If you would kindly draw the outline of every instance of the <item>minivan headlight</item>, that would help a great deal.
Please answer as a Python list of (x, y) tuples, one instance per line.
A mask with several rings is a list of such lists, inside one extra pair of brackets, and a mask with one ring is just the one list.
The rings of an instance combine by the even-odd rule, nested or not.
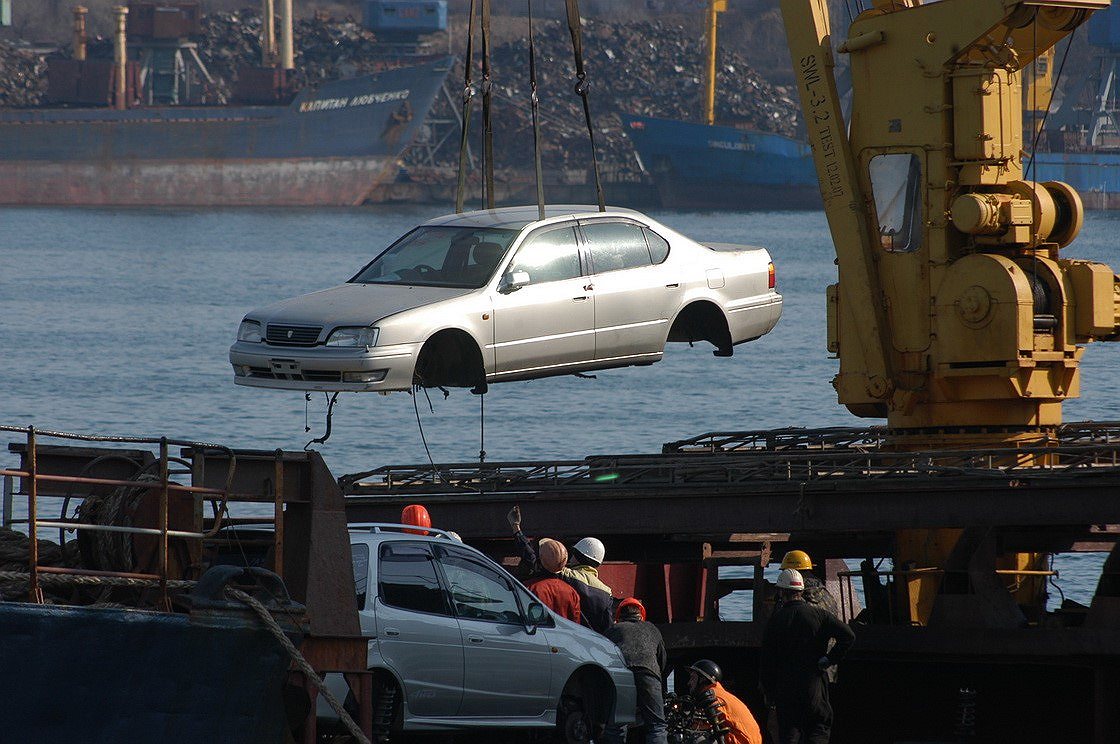
[(243, 320), (240, 325), (237, 334), (237, 341), (254, 342), (262, 342), (262, 332), (261, 323), (251, 320)]
[(326, 346), (339, 347), (375, 347), (378, 336), (378, 327), (353, 327), (351, 328), (338, 328), (331, 333), (326, 342)]

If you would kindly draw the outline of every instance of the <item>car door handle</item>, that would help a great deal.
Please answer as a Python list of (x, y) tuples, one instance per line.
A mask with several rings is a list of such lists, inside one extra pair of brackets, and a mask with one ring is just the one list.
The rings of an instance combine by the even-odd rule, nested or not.
[(665, 284), (666, 288), (679, 288), (679, 283), (672, 283), (666, 285)]
[(385, 631), (385, 636), (395, 637), (400, 635), (399, 631), (395, 629), (390, 629), (386, 628)]
[(482, 644), (485, 640), (481, 637), (468, 637), (469, 642), (473, 644)]
[(586, 301), (589, 298), (586, 296), (578, 296), (573, 298), (573, 301), (578, 302)]

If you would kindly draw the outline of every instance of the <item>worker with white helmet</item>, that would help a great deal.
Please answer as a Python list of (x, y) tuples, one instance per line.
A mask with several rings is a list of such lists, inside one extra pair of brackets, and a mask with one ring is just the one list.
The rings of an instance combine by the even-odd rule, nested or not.
[[(780, 570), (776, 584), (782, 596), (782, 605), (771, 615), (764, 632), (761, 653), (761, 682), (768, 700), (776, 707), (780, 744), (827, 744), (830, 737), (833, 714), (830, 703), (825, 670), (839, 662), (851, 646), (855, 637), (851, 629), (831, 613), (804, 600), (805, 581), (797, 569)], [(829, 641), (836, 644), (829, 650)]]
[(810, 557), (804, 550), (795, 549), (787, 552), (784, 556), (781, 563), (781, 569), (794, 569), (801, 573), (805, 586), (803, 593), (803, 598), (807, 603), (820, 606), (835, 615), (839, 616), (840, 612), (837, 600), (827, 589), (824, 583), (810, 571), (815, 567)]
[[(608, 586), (598, 579), (597, 567), (605, 556), (605, 549), (601, 541), (594, 538), (583, 538), (568, 552), (572, 558), (567, 566), (561, 567), (556, 573), (576, 590), (580, 598), (580, 615), (582, 624), (603, 634), (612, 625), (615, 601)], [(515, 506), (507, 513), (507, 520), (512, 528), (524, 562), (530, 565), (539, 565), (539, 546), (535, 549), (532, 542), (521, 530), (521, 514), (519, 506)]]

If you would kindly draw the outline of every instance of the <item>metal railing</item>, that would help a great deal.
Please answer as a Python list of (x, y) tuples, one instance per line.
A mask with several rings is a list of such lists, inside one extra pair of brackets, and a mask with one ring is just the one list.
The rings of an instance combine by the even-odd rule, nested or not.
[[(27, 560), (30, 602), (44, 602), (40, 575), (92, 576), (157, 581), (166, 604), (168, 585), (169, 546), (171, 538), (203, 540), (213, 537), (222, 527), (224, 517), (228, 516), (228, 502), (237, 498), (231, 491), (237, 459), (232, 449), (225, 446), (179, 439), (93, 435), (39, 430), (33, 427), (0, 426), (0, 431), (23, 434), (25, 438), (24, 469), (0, 469), (5, 481), (5, 525), (26, 521), (29, 541)], [(40, 565), (37, 533), (40, 528), (56, 528), (63, 534), (70, 530), (158, 536), (157, 569), (155, 573), (112, 571)], [(39, 472), (40, 438), (119, 444), (158, 445), (158, 477), (154, 479), (89, 477), (82, 475), (61, 475)], [(92, 523), (76, 517), (40, 518), (40, 488), (45, 482), (74, 486), (139, 488), (141, 498), (158, 497), (157, 527), (142, 527)], [(222, 451), (228, 455), (230, 463), (224, 488), (213, 488), (179, 483), (172, 479), (172, 463), (186, 463), (169, 455), (169, 446), (177, 446)], [(211, 529), (203, 531), (177, 530), (169, 527), (169, 498), (172, 493), (187, 493), (202, 497), (212, 497), (214, 512)], [(17, 494), (10, 484), (13, 478), (22, 479), (27, 500), (27, 520), (11, 518), (11, 499)], [(278, 464), (276, 485), (277, 519), (282, 521), (282, 469)], [(282, 530), (278, 530), (278, 545), (282, 545)]]

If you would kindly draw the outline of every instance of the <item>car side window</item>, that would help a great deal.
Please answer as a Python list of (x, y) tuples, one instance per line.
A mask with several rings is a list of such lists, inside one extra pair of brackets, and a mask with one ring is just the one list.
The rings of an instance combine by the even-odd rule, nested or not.
[(439, 560), (448, 584), (455, 612), (459, 617), (471, 619), (516, 624), (523, 622), (520, 608), (511, 583), (498, 572), (484, 565), (468, 555), (445, 550)]
[(506, 272), (526, 272), (529, 277), (529, 284), (534, 284), (580, 277), (581, 271), (576, 236), (573, 226), (537, 232), (529, 236), (525, 243), (521, 246)]
[(581, 224), (581, 229), (587, 249), (590, 253), (594, 273), (600, 273), (651, 265), (652, 259), (640, 226), (628, 223), (591, 222)]
[(669, 253), (669, 243), (659, 235), (651, 230), (643, 227), (642, 231), (646, 239), (652, 259), (654, 264), (659, 264), (665, 261)]
[(433, 556), (424, 544), (392, 542), (381, 546), (378, 566), (379, 596), (384, 603), (393, 607), (427, 613), (447, 615), (451, 614), (445, 594), (439, 583)]
[(358, 609), (362, 611), (365, 607), (367, 596), (369, 572), (369, 549), (366, 544), (351, 544), (351, 551), (354, 577), (355, 581), (355, 592)]

